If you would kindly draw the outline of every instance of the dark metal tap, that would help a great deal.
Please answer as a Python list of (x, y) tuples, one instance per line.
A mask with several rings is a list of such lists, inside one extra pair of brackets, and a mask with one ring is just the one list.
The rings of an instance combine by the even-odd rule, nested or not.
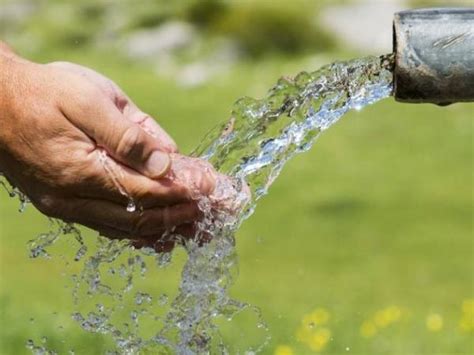
[(397, 101), (416, 103), (428, 102), (443, 105), (456, 102), (469, 102), (474, 101), (474, 8), (439, 8), (435, 9), (422, 9), (397, 12), (394, 17), (393, 28), (395, 60), (394, 77), (394, 95)]

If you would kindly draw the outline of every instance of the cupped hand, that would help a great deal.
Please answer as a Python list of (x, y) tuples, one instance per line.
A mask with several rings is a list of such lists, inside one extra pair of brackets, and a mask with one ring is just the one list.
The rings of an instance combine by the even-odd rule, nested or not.
[[(176, 226), (184, 228), (201, 216), (194, 198), (196, 194), (209, 195), (214, 188), (215, 173), (211, 166), (200, 161), (187, 158), (188, 181), (177, 183), (170, 173), (174, 159), (179, 157), (176, 145), (167, 133), (148, 115), (142, 112), (122, 91), (115, 83), (90, 69), (69, 63), (59, 62), (48, 64), (37, 64), (23, 60), (10, 53), (6, 55), (0, 55), (0, 171), (16, 186), (25, 193), (39, 210), (49, 216), (85, 225), (108, 237), (144, 240), (158, 240), (165, 230)], [(127, 212), (126, 207), (132, 198), (137, 207), (136, 212)]]

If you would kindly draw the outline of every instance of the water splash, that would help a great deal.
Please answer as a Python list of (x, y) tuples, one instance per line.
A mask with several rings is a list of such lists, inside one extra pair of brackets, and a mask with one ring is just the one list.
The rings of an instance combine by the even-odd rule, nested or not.
[(9, 183), (4, 175), (0, 172), (0, 186), (2, 186), (8, 194), (8, 195), (13, 198), (17, 197), (20, 202), (20, 205), (18, 209), (20, 213), (23, 213), (30, 202), (29, 198), (16, 187)]
[(341, 116), (352, 109), (359, 110), (363, 107), (390, 96), (392, 92), (392, 77), (393, 55), (378, 57), (371, 57), (344, 62), (338, 62), (324, 67), (313, 73), (301, 72), (294, 78), (281, 78), (262, 101), (246, 97), (236, 102), (230, 120), (224, 125), (212, 131), (194, 153), (208, 160), (222, 173), (245, 179), (252, 191), (253, 201), (257, 200), (267, 192), (268, 188), (278, 175), (286, 162), (297, 153), (307, 151), (320, 133), (338, 121)]
[(46, 248), (51, 246), (63, 235), (72, 235), (79, 244), (80, 246), (74, 259), (78, 261), (86, 254), (87, 250), (87, 246), (86, 246), (79, 230), (72, 224), (49, 218), (50, 226), (50, 231), (39, 235), (34, 239), (31, 240), (27, 243), (31, 258), (42, 257), (50, 258), (50, 256)]
[[(226, 291), (233, 282), (237, 263), (234, 246), (234, 234), (242, 222), (252, 214), (259, 198), (266, 194), (269, 187), (278, 176), (285, 163), (297, 153), (307, 151), (320, 133), (338, 121), (341, 116), (352, 109), (359, 109), (391, 95), (393, 55), (378, 57), (372, 57), (329, 65), (313, 73), (302, 72), (294, 78), (281, 78), (262, 101), (244, 97), (235, 103), (230, 120), (207, 135), (194, 154), (208, 160), (220, 172), (235, 178), (238, 183), (232, 187), (240, 194), (247, 185), (252, 196), (238, 216), (233, 216), (233, 221), (225, 214), (214, 220), (225, 222), (214, 231), (212, 243), (203, 248), (198, 248), (191, 242), (185, 245), (189, 257), (183, 271), (179, 296), (174, 300), (167, 324), (178, 324), (180, 340), (171, 347), (181, 353), (198, 353), (211, 350), (211, 340), (218, 342), (220, 338), (219, 330), (214, 327), (212, 321), (218, 314), (231, 318), (245, 308), (255, 310), (247, 304), (230, 299)], [(259, 346), (249, 351), (257, 352), (269, 341), (268, 336)], [(232, 189), (217, 185), (224, 195)], [(212, 222), (203, 226), (206, 231), (216, 225)], [(267, 328), (261, 317), (257, 327)], [(219, 344), (220, 348), (225, 350), (225, 344)]]
[[(378, 57), (371, 57), (328, 65), (312, 73), (302, 72), (294, 78), (281, 78), (262, 100), (243, 98), (236, 102), (229, 121), (208, 134), (193, 154), (211, 162), (219, 172), (231, 176), (233, 180), (219, 179), (211, 197), (195, 196), (205, 217), (197, 226), (196, 238), (183, 244), (188, 258), (183, 270), (178, 294), (171, 303), (169, 311), (164, 315), (162, 307), (168, 302), (159, 301), (162, 297), (156, 297), (137, 290), (130, 302), (135, 307), (128, 316), (128, 321), (120, 326), (112, 320), (115, 314), (123, 309), (136, 277), (144, 277), (148, 268), (144, 259), (155, 258), (157, 267), (165, 267), (170, 264), (171, 254), (155, 255), (152, 249), (132, 250), (126, 241), (114, 241), (98, 238), (97, 251), (89, 255), (73, 226), (56, 221), (52, 232), (42, 235), (30, 243), (31, 257), (48, 256), (47, 249), (63, 234), (73, 234), (80, 245), (76, 260), (85, 258), (83, 272), (72, 277), (75, 284), (73, 293), (77, 304), (84, 289), (89, 297), (108, 297), (112, 306), (106, 307), (101, 306), (87, 312), (74, 312), (72, 317), (86, 331), (108, 334), (114, 339), (118, 353), (136, 353), (144, 350), (165, 349), (177, 354), (194, 354), (212, 352), (229, 353), (228, 346), (222, 338), (215, 321), (219, 318), (231, 320), (238, 314), (246, 311), (254, 314), (256, 319), (254, 332), (262, 330), (260, 342), (245, 350), (251, 354), (261, 350), (269, 340), (269, 331), (258, 308), (230, 298), (227, 291), (234, 281), (238, 272), (234, 235), (242, 222), (252, 214), (259, 198), (265, 195), (287, 161), (296, 154), (308, 150), (320, 133), (338, 121), (348, 110), (361, 108), (389, 96), (392, 91), (393, 55)], [(152, 336), (144, 337), (141, 324), (145, 317), (152, 320), (156, 331)], [(118, 176), (104, 151), (98, 157), (112, 177)], [(107, 275), (123, 281), (121, 288), (113, 288), (104, 281)], [(117, 177), (114, 181), (122, 193), (128, 196)], [(215, 208), (216, 201), (225, 201), (226, 208)], [(210, 236), (212, 240), (201, 247), (199, 241)], [(136, 210), (132, 199), (127, 210)], [(127, 262), (122, 261), (127, 253)]]
[(106, 151), (100, 148), (96, 150), (97, 158), (106, 172), (110, 177), (113, 183), (117, 189), (123, 196), (127, 197), (128, 201), (126, 209), (127, 211), (132, 213), (136, 211), (137, 207), (135, 202), (133, 198), (122, 183), (123, 177), (123, 171), (116, 162), (112, 159), (110, 159)]
[(32, 354), (37, 355), (57, 355), (57, 352), (56, 352), (52, 350), (48, 350), (45, 344), (46, 342), (43, 337), (42, 341), (43, 345), (36, 345), (32, 339), (28, 339), (26, 342), (26, 348), (30, 350)]

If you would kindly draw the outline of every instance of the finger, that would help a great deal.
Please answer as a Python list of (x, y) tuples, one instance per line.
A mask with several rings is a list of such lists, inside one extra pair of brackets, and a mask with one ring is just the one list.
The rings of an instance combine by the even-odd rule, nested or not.
[(110, 232), (120, 232), (113, 236), (118, 237), (122, 236), (131, 239), (145, 238), (162, 234), (164, 230), (197, 220), (200, 216), (200, 212), (197, 206), (193, 203), (183, 204), (167, 207), (150, 209), (139, 212), (132, 213), (128, 212), (121, 206), (107, 201), (83, 199), (79, 200), (66, 201), (68, 206), (64, 209), (70, 209), (69, 214), (66, 210), (66, 215), (74, 216), (70, 222), (79, 223), (91, 228), (101, 231)]
[[(196, 190), (202, 195), (206, 195), (214, 190), (214, 181), (213, 172), (190, 163), (186, 164), (172, 163), (172, 171), (170, 175), (157, 180), (150, 179), (123, 165), (118, 163), (108, 156), (104, 156), (104, 152), (94, 151), (89, 156), (81, 171), (82, 176), (86, 178), (81, 189), (74, 189), (74, 196), (79, 198), (102, 199), (117, 203), (125, 207), (132, 197), (138, 206), (146, 209), (154, 207), (172, 205), (192, 201)], [(177, 179), (174, 173), (175, 169), (188, 170), (188, 180)]]
[(184, 245), (186, 239), (190, 239), (194, 237), (195, 230), (194, 223), (189, 223), (171, 229), (166, 231), (161, 234), (156, 235), (152, 237), (145, 238), (141, 238), (133, 241), (132, 245), (137, 248), (141, 248), (146, 247), (150, 248), (155, 249), (156, 252), (168, 252), (172, 250), (177, 244)]
[(133, 245), (138, 248), (146, 247), (153, 248), (158, 251), (168, 248), (172, 243), (173, 247), (178, 244), (179, 245), (185, 245), (187, 241), (194, 240), (200, 247), (212, 240), (212, 237), (209, 233), (203, 232), (198, 233), (197, 227), (195, 223), (187, 223), (173, 228), (172, 231), (168, 231), (161, 234), (146, 238), (139, 239), (133, 242)]
[(200, 246), (202, 246), (212, 240), (212, 235), (205, 231), (199, 230), (198, 226), (194, 223), (186, 223), (175, 228), (175, 233), (183, 238), (179, 238), (179, 242), (183, 245), (186, 241), (193, 240)]
[(94, 86), (82, 85), (81, 90), (76, 89), (75, 97), (69, 97), (61, 105), (64, 114), (70, 121), (89, 136), (100, 146), (107, 150), (109, 154), (122, 163), (153, 179), (159, 178), (165, 175), (169, 169), (170, 165), (169, 155), (161, 151), (159, 141), (144, 131), (139, 125), (128, 120), (108, 98)]
[(199, 199), (203, 196), (209, 196), (214, 190), (216, 185), (216, 181), (217, 174), (211, 164), (202, 159), (189, 157), (178, 154), (170, 154), (172, 161), (172, 166), (169, 175), (175, 184), (185, 186), (191, 195), (193, 199)]
[(110, 239), (117, 239), (121, 240), (126, 239), (130, 239), (130, 244), (137, 248), (148, 247), (153, 247), (154, 243), (163, 238), (167, 231), (165, 228), (161, 229), (151, 236), (134, 237), (136, 238), (132, 240), (129, 233), (118, 229), (102, 225), (102, 224), (89, 223), (88, 228), (89, 228), (99, 233), (99, 235), (106, 237)]
[(98, 232), (99, 235), (111, 239), (116, 239), (120, 240), (129, 238), (127, 235), (127, 233), (118, 229), (102, 225), (103, 224), (88, 223), (87, 227), (94, 231)]
[(162, 233), (150, 237), (137, 239), (132, 241), (132, 245), (136, 248), (143, 248), (145, 247), (155, 249), (156, 252), (171, 252), (177, 244), (181, 245), (185, 245), (188, 240), (193, 240), (201, 247), (208, 243), (212, 240), (212, 235), (204, 231), (198, 232), (198, 228), (195, 222), (180, 225)]
[[(152, 240), (143, 238), (136, 239), (130, 241), (132, 246), (138, 249), (146, 247), (154, 249), (157, 253), (170, 252), (174, 249), (175, 245), (175, 241), (170, 240), (166, 241), (160, 239), (161, 235)], [(101, 226), (93, 226), (95, 227), (90, 227), (98, 232), (102, 236), (106, 237), (110, 239), (123, 239), (127, 237), (123, 232), (115, 229)]]
[(136, 248), (138, 249), (146, 247), (154, 249), (157, 253), (161, 253), (170, 252), (175, 248), (176, 242), (172, 240), (160, 240), (162, 239), (152, 241), (145, 239), (138, 239), (140, 240), (136, 240), (132, 241), (132, 245)]
[(155, 138), (160, 142), (160, 146), (163, 151), (170, 153), (177, 153), (178, 149), (177, 145), (173, 139), (169, 135), (151, 116), (141, 111), (129, 98), (124, 95), (128, 101), (128, 103), (123, 111), (125, 117), (131, 121), (138, 124), (148, 133)]

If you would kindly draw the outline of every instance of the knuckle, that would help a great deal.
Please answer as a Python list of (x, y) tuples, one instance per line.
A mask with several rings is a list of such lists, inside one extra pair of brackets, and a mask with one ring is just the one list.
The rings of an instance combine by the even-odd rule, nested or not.
[(123, 113), (126, 109), (129, 104), (129, 102), (126, 96), (124, 95), (113, 81), (109, 79), (107, 79), (107, 90), (111, 92), (115, 99), (114, 100), (116, 107)]
[(170, 141), (168, 144), (168, 149), (169, 153), (178, 153), (179, 151), (179, 149), (177, 145), (174, 141)]
[(120, 139), (117, 146), (117, 154), (121, 157), (128, 160), (133, 161), (139, 160), (142, 158), (145, 148), (145, 142), (143, 138), (143, 133), (140, 127), (135, 125), (133, 125), (125, 130)]
[(195, 183), (197, 188), (200, 192), (200, 193), (204, 195), (208, 195), (212, 193), (214, 189), (215, 185), (215, 179), (213, 175), (206, 172), (201, 171), (195, 174)]
[(64, 61), (54, 61), (47, 64), (47, 66), (53, 67), (60, 68), (68, 70), (75, 69), (75, 67), (76, 65), (70, 62)]
[[(70, 92), (68, 92), (66, 96), (61, 93), (61, 97), (57, 98), (61, 102), (68, 112), (72, 110), (73, 114), (77, 115), (82, 114), (96, 114), (96, 107), (100, 101), (100, 98), (103, 96), (99, 89), (87, 81), (76, 73), (67, 73), (68, 79), (71, 84)], [(74, 110), (70, 109), (74, 107)]]

